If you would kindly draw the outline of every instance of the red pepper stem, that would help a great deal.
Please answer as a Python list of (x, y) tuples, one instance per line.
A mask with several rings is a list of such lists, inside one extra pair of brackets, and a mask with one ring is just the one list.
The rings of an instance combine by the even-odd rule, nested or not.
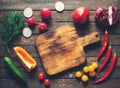
[(117, 56), (116, 52), (114, 52), (113, 56)]
[(109, 48), (112, 48), (111, 41), (109, 44)]
[(106, 29), (105, 31), (106, 35), (108, 32)]

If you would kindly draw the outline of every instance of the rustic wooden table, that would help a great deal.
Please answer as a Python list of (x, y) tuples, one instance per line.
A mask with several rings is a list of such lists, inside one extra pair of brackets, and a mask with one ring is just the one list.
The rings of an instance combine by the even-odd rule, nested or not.
[[(34, 11), (33, 16), (37, 22), (41, 22), (42, 20), (40, 16), (39, 15), (39, 10), (44, 7), (49, 7), (52, 11), (52, 19), (48, 27), (49, 30), (53, 30), (60, 26), (62, 26), (68, 24), (74, 25), (71, 16), (72, 13), (75, 8), (81, 6), (87, 6), (90, 10), (90, 16), (88, 24), (84, 25), (85, 26), (80, 26), (77, 28), (80, 34), (81, 35), (86, 34), (93, 31), (97, 31), (100, 33), (101, 37), (101, 43), (96, 46), (90, 46), (85, 48), (85, 53), (87, 58), (85, 62), (88, 62), (83, 65), (88, 64), (94, 61), (96, 61), (97, 57), (97, 55), (101, 47), (103, 40), (103, 35), (104, 33), (102, 29), (96, 26), (94, 18), (94, 14), (97, 8), (100, 7), (107, 9), (109, 5), (113, 5), (117, 6), (120, 11), (120, 0), (61, 0), (65, 5), (65, 10), (61, 13), (59, 13), (55, 10), (54, 5), (57, 0), (0, 0), (0, 26), (1, 26), (3, 18), (4, 15), (10, 11), (14, 10), (23, 12), (22, 11), (27, 7), (31, 7)], [(3, 44), (2, 40), (0, 38), (0, 88), (45, 88), (45, 86), (39, 81), (37, 77), (40, 72), (45, 72), (45, 71), (39, 57), (34, 41), (37, 36), (41, 34), (36, 26), (33, 30), (33, 34), (30, 38), (26, 38), (21, 35), (20, 38), (13, 43), (12, 44), (10, 53), (7, 53)], [(83, 84), (81, 80), (77, 80), (74, 75), (75, 71), (80, 70), (82, 70), (80, 65), (77, 67), (73, 69), (66, 71), (54, 76), (50, 76), (46, 74), (45, 73), (45, 77), (50, 79), (51, 83), (49, 88), (102, 88), (120, 88), (120, 83), (119, 85), (120, 79), (120, 73), (119, 75), (120, 69), (120, 41), (119, 43), (120, 37), (120, 24), (119, 22), (115, 27), (109, 28), (108, 33), (109, 31), (109, 40), (111, 41), (113, 50), (117, 52), (118, 59), (115, 67), (111, 75), (103, 82), (99, 84), (95, 85), (91, 83), (95, 80), (91, 78), (90, 77), (89, 82)], [(13, 47), (17, 46), (16, 45), (24, 47), (35, 59), (37, 62), (37, 68), (31, 72), (29, 73), (26, 71), (16, 58), (13, 52)], [(8, 56), (11, 57), (14, 62), (27, 79), (27, 85), (23, 84), (18, 80), (15, 79), (14, 75), (7, 71), (3, 60), (4, 56)], [(106, 66), (105, 69), (95, 78), (100, 78), (105, 72), (108, 68), (110, 66)], [(101, 64), (102, 60), (99, 62), (99, 66)], [(25, 22), (25, 26), (29, 26), (26, 24)], [(102, 59), (106, 56), (104, 55)]]

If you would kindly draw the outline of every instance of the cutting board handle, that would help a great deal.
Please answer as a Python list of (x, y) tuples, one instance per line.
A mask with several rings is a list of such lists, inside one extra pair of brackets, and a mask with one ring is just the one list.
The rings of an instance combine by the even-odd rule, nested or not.
[[(98, 32), (93, 32), (80, 39), (81, 43), (82, 43), (83, 47), (96, 42), (100, 41), (100, 36)], [(82, 40), (81, 41), (81, 39), (82, 39)]]

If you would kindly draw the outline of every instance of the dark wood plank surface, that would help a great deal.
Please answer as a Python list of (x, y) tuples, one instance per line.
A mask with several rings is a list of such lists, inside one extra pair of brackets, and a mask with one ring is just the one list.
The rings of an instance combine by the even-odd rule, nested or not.
[[(58, 0), (1, 0), (0, 3), (0, 28), (3, 20), (3, 16), (13, 10), (20, 11), (22, 12), (26, 7), (30, 7), (34, 10), (33, 16), (37, 22), (41, 22), (42, 20), (40, 16), (39, 15), (39, 10), (44, 7), (49, 7), (52, 11), (52, 19), (48, 27), (49, 30), (53, 30), (60, 26), (62, 26), (68, 24), (74, 25), (71, 15), (73, 11), (76, 7), (83, 6), (87, 6), (90, 10), (90, 15), (89, 22), (86, 24), (82, 26), (77, 27), (78, 32), (80, 36), (86, 35), (86, 34), (90, 32), (97, 31), (100, 33), (101, 37), (101, 42), (96, 44), (85, 47), (86, 61), (86, 63), (82, 66), (80, 66), (58, 74), (53, 76), (50, 76), (45, 73), (45, 78), (49, 78), (51, 82), (50, 88), (102, 88), (120, 88), (120, 83), (119, 85), (120, 77), (120, 73), (119, 75), (120, 69), (120, 41), (119, 43), (120, 37), (120, 21), (115, 27), (109, 28), (108, 33), (109, 31), (109, 40), (111, 41), (113, 50), (117, 52), (118, 59), (114, 69), (112, 73), (107, 80), (97, 85), (93, 85), (92, 83), (95, 79), (90, 78), (88, 82), (86, 84), (81, 81), (76, 79), (74, 75), (75, 71), (79, 70), (83, 70), (82, 69), (83, 66), (89, 64), (96, 60), (97, 59), (97, 55), (100, 49), (103, 42), (103, 37), (104, 31), (100, 27), (96, 26), (94, 18), (94, 14), (97, 8), (100, 7), (107, 9), (108, 9), (108, 6), (113, 5), (117, 6), (120, 12), (120, 0), (60, 0), (64, 2), (65, 6), (65, 10), (61, 13), (56, 12), (55, 8), (54, 7), (54, 3)], [(45, 72), (41, 61), (34, 43), (35, 39), (40, 33), (37, 27), (36, 26), (33, 30), (33, 34), (30, 38), (26, 38), (21, 35), (18, 40), (12, 43), (11, 48), (11, 53), (7, 53), (3, 44), (2, 40), (0, 38), (0, 88), (14, 88), (12, 87), (19, 88), (45, 88), (45, 86), (39, 81), (37, 77), (40, 72)], [(13, 51), (13, 47), (17, 46), (18, 45), (24, 47), (34, 58), (37, 62), (37, 68), (32, 71), (33, 72), (28, 73), (19, 62), (16, 58)], [(15, 75), (12, 74), (6, 69), (5, 64), (3, 60), (4, 56), (8, 56), (12, 58), (12, 59), (16, 65), (25, 76), (27, 79), (27, 85), (22, 83), (13, 76)], [(105, 73), (109, 66), (109, 63), (105, 68), (100, 74), (95, 77), (99, 78)], [(99, 66), (101, 64), (103, 59), (105, 58), (105, 53), (99, 62)], [(24, 26), (28, 26), (26, 22), (25, 22)]]

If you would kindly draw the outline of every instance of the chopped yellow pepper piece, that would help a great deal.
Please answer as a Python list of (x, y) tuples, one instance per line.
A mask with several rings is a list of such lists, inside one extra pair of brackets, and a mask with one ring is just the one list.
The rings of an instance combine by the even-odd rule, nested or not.
[(36, 67), (36, 62), (32, 57), (26, 50), (19, 46), (15, 46), (17, 47), (14, 47), (14, 51), (16, 55), (20, 62), (27, 71), (29, 72)]

